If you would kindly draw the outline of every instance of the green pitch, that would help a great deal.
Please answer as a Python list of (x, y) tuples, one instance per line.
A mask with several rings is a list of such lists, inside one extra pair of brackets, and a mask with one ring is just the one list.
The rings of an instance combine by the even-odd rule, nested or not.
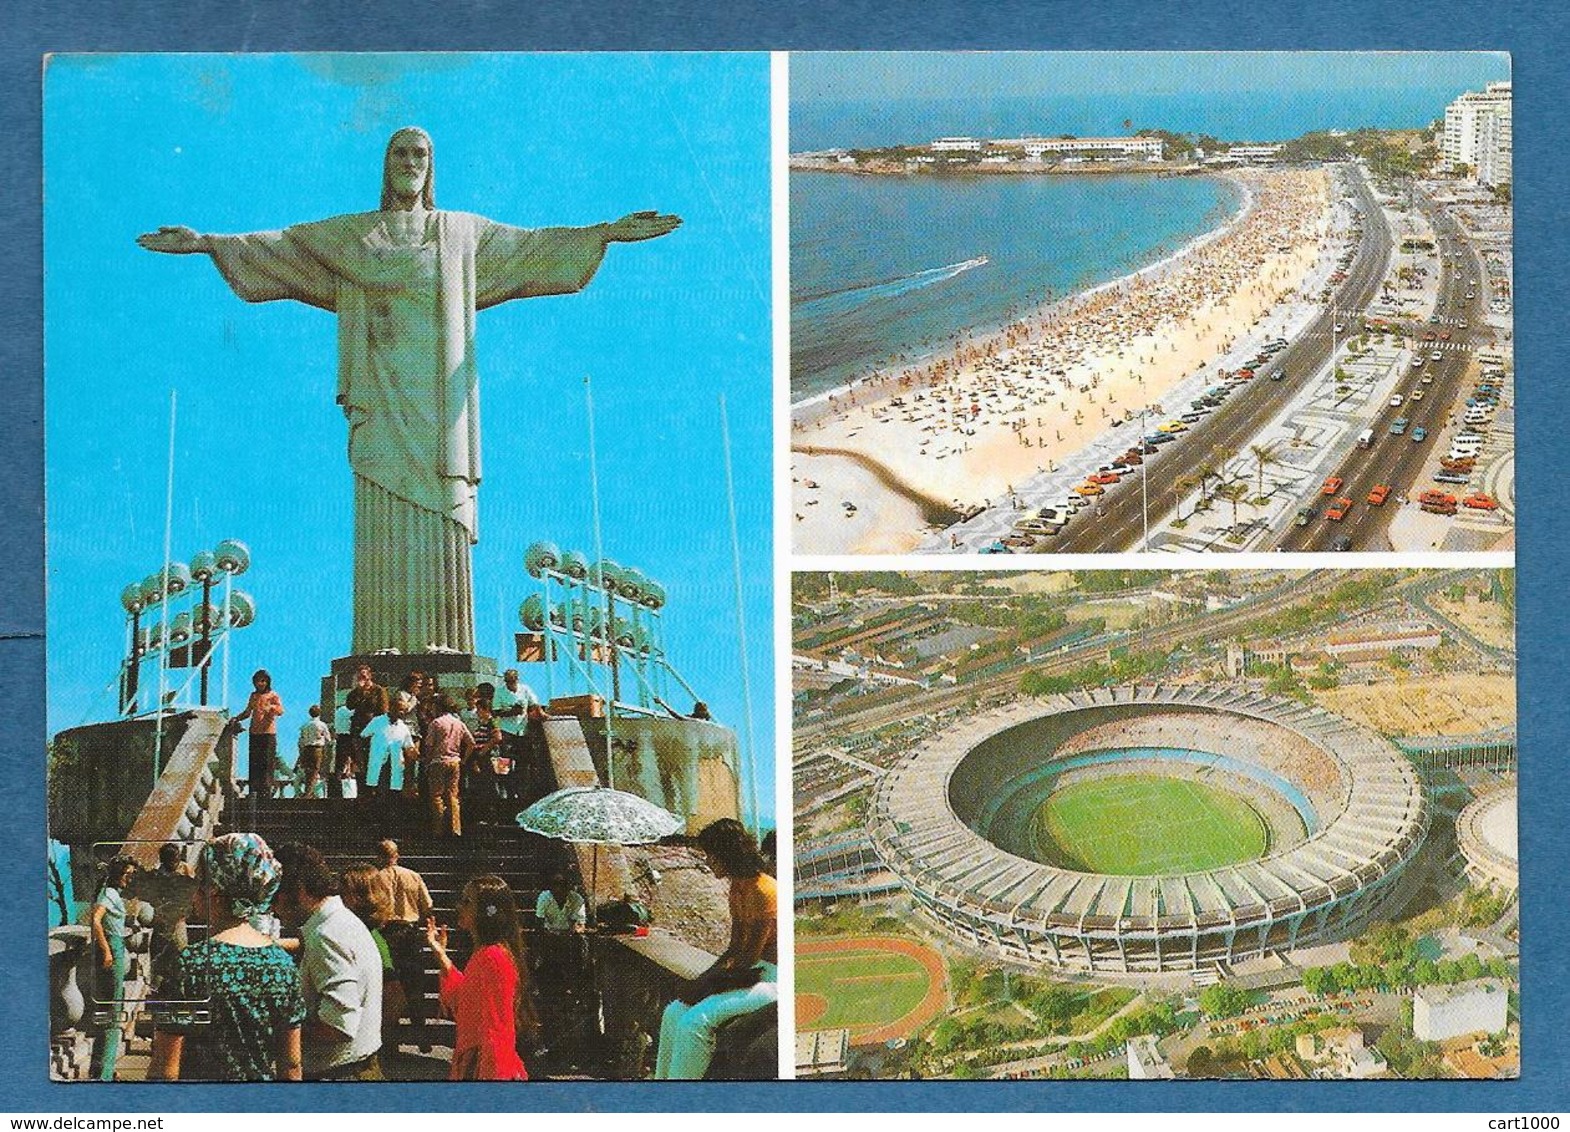
[(827, 1011), (809, 1024), (812, 1030), (847, 1028), (862, 1029), (890, 1024), (906, 1016), (922, 1002), (929, 988), (929, 972), (915, 958), (881, 950), (871, 950), (798, 956), (796, 966), (796, 994), (821, 996), (828, 1002)]
[(1066, 785), (1052, 793), (1033, 818), (1033, 835), (1043, 860), (1074, 870), (1114, 875), (1169, 875), (1207, 870), (1261, 856), (1269, 846), (1269, 835), (1265, 822), (1248, 802), (1233, 793), (1193, 780), (1135, 775), (1098, 778)]

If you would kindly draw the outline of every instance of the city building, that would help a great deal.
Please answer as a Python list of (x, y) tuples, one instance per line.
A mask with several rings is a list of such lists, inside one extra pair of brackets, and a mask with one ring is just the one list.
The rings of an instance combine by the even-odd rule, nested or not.
[(1324, 644), (1324, 651), (1338, 662), (1349, 663), (1380, 659), (1393, 654), (1424, 651), (1436, 648), (1442, 643), (1442, 635), (1439, 629), (1423, 623), (1372, 626), (1365, 629), (1329, 635)]
[(1413, 1033), (1419, 1040), (1439, 1042), (1474, 1034), (1494, 1034), (1505, 1030), (1508, 1022), (1508, 993), (1504, 984), (1496, 979), (1480, 979), (1453, 985), (1420, 987), (1413, 993)]
[(1158, 1048), (1156, 1036), (1147, 1034), (1134, 1037), (1128, 1041), (1126, 1049), (1129, 1080), (1166, 1080), (1175, 1078), (1174, 1070)]
[(1376, 1051), (1366, 1047), (1361, 1029), (1346, 1027), (1299, 1035), (1296, 1040), (1296, 1052), (1299, 1058), (1327, 1071), (1324, 1075), (1340, 1079), (1363, 1079), (1384, 1074), (1389, 1066)]
[(1512, 101), (1511, 82), (1489, 83), (1484, 91), (1464, 93), (1447, 107), (1441, 142), (1442, 166), (1449, 172), (1460, 166), (1468, 167), (1474, 180), (1487, 185), (1505, 184), (1512, 180)]
[(1125, 157), (1139, 157), (1149, 161), (1161, 161), (1164, 155), (1163, 144), (1158, 137), (1122, 137), (1100, 138), (1071, 137), (1067, 138), (1025, 138), (1020, 143), (1028, 159), (1041, 160), (1045, 155), (1068, 154), (1101, 155)]
[(798, 1033), (796, 1039), (796, 1074), (798, 1078), (832, 1079), (844, 1076), (847, 1072), (850, 1046), (848, 1028), (823, 1031)]

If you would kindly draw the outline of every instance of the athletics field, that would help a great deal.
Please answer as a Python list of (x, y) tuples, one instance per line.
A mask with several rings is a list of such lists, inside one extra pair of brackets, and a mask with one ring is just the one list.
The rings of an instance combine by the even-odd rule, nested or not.
[(938, 952), (912, 940), (895, 937), (818, 938), (798, 938), (796, 946), (796, 1006), (798, 1030), (809, 1031), (849, 1028), (853, 1043), (867, 1044), (910, 1037), (943, 1012), (947, 1004), (946, 965)]
[(1264, 820), (1246, 800), (1229, 791), (1189, 779), (1130, 775), (1102, 777), (1065, 785), (1051, 794), (1034, 817), (1036, 842), (1049, 860), (1061, 867), (1108, 875), (1169, 875), (1202, 871), (1256, 858), (1267, 850), (1270, 837)]

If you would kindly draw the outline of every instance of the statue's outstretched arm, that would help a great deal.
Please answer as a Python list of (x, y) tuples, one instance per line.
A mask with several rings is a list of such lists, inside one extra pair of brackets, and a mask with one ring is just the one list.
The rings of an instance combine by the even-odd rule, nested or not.
[(163, 226), (154, 232), (144, 233), (136, 238), (137, 244), (146, 250), (170, 254), (212, 253), (213, 247), (210, 237), (183, 226)]
[(669, 214), (661, 214), (652, 210), (632, 213), (603, 226), (606, 242), (635, 242), (658, 238), (668, 234), (681, 225), (681, 217)]

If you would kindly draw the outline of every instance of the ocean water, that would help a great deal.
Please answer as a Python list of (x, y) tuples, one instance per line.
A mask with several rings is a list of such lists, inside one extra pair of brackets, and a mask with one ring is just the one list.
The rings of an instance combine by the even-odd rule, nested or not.
[(875, 177), (795, 172), (791, 178), (791, 341), (793, 402), (812, 397), (878, 367), (900, 363), (941, 349), (968, 330), (997, 328), (1045, 303), (1117, 278), (1163, 258), (1232, 215), (1242, 203), (1233, 183), (1212, 177), (1095, 176)]
[[(1044, 301), (1113, 279), (1153, 262), (1225, 219), (1239, 204), (1234, 187), (1212, 178), (1058, 177), (903, 178), (793, 173), (791, 179), (792, 397), (804, 400), (882, 365), (931, 352), (970, 328), (994, 328)], [(1275, 141), (1323, 129), (1412, 128), (1430, 124), (1468, 84), (1395, 88), (1146, 94), (1078, 94), (839, 101), (803, 94), (792, 100), (791, 152), (923, 142), (942, 136), (1015, 137), (1040, 134), (1123, 135), (1147, 127), (1246, 141)]]

